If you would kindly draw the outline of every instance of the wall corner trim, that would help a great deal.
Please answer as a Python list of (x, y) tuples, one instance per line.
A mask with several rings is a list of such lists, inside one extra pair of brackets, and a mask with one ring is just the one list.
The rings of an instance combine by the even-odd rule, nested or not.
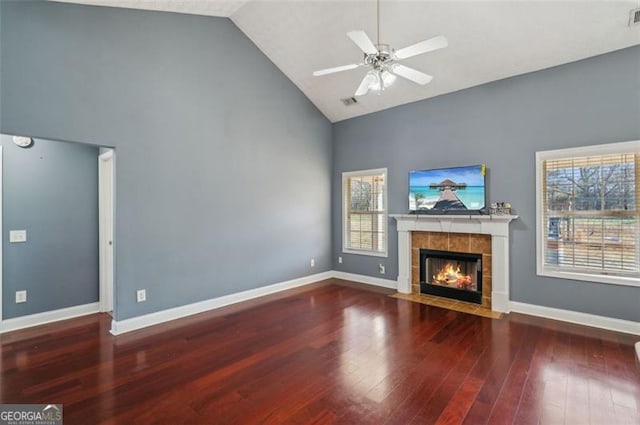
[(561, 309), (512, 301), (510, 303), (511, 311), (524, 314), (562, 321), (587, 326), (637, 335), (640, 335), (640, 322), (626, 320)]
[(99, 312), (99, 302), (86, 304), (49, 311), (8, 319), (0, 322), (0, 333), (2, 333), (31, 327), (74, 318)]
[(147, 314), (119, 321), (113, 320), (111, 329), (110, 331), (112, 335), (118, 335), (155, 325), (200, 313), (271, 294), (306, 285), (333, 277), (333, 271), (328, 271), (321, 273), (315, 274), (287, 281), (223, 296)]

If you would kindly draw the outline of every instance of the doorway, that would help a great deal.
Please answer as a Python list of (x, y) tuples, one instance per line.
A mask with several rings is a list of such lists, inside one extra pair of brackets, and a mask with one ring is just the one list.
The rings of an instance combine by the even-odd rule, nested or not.
[[(115, 186), (115, 153), (113, 149), (93, 146), (75, 148), (83, 143), (64, 142), (57, 147), (59, 141), (51, 139), (37, 139), (41, 146), (36, 145), (33, 152), (21, 150), (13, 146), (12, 136), (1, 134), (0, 146), (0, 235), (7, 236), (2, 233), (3, 217), (13, 217), (7, 227), (28, 230), (31, 237), (28, 243), (9, 247), (22, 251), (2, 249), (8, 247), (0, 242), (0, 333), (93, 313), (101, 311), (113, 312), (115, 299), (113, 239), (114, 232)], [(34, 270), (23, 270), (21, 261), (4, 260), (9, 253), (20, 260), (43, 253), (43, 246), (61, 246), (71, 250), (71, 267), (59, 267), (61, 261), (65, 261), (66, 257), (46, 256), (37, 258), (41, 263), (44, 279), (39, 275), (25, 280), (24, 275)], [(53, 278), (57, 282), (74, 282), (75, 304), (63, 304), (68, 299), (47, 295), (51, 285), (38, 285), (23, 287), (25, 282), (46, 281)], [(29, 194), (28, 205), (35, 205), (35, 201), (57, 202), (52, 208), (57, 226), (42, 225), (47, 222), (36, 214), (30, 215), (20, 211), (26, 198), (22, 192)], [(34, 302), (35, 307), (15, 315), (15, 310), (3, 308), (3, 302), (16, 290), (34, 293), (33, 297), (23, 298)], [(33, 166), (52, 178), (28, 180), (36, 185), (21, 192), (15, 188), (32, 170)], [(65, 235), (77, 227), (82, 230), (65, 240)], [(12, 167), (3, 166), (5, 154), (10, 158)], [(68, 187), (74, 187), (73, 196), (69, 196)], [(82, 287), (82, 282), (91, 282), (91, 287)], [(14, 283), (9, 292), (6, 287), (8, 282)], [(11, 264), (11, 270), (2, 268)], [(60, 168), (61, 163), (71, 165)], [(13, 207), (8, 213), (4, 208)], [(76, 186), (75, 182), (86, 182)], [(86, 233), (90, 229), (97, 233)], [(67, 188), (60, 192), (57, 188)]]

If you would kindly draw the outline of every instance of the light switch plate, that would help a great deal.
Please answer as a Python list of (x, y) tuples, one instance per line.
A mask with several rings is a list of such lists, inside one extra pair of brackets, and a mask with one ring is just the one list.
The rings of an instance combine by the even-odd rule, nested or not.
[(25, 230), (11, 230), (10, 233), (10, 238), (9, 243), (26, 242), (27, 240), (27, 231)]

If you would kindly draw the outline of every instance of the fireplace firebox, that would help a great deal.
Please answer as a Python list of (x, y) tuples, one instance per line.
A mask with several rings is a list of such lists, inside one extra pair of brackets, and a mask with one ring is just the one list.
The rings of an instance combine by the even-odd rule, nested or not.
[(421, 293), (456, 299), (481, 304), (482, 300), (482, 255), (476, 254), (420, 249), (420, 264), (419, 268), (420, 278), (420, 289)]

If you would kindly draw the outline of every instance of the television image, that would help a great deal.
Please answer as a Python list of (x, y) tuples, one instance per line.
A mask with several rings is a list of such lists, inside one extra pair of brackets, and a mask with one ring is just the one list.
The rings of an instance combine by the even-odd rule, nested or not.
[(485, 184), (486, 166), (478, 165), (460, 167), (413, 171), (409, 175), (409, 208), (410, 212), (439, 213), (449, 212), (456, 213), (479, 213), (485, 209)]

